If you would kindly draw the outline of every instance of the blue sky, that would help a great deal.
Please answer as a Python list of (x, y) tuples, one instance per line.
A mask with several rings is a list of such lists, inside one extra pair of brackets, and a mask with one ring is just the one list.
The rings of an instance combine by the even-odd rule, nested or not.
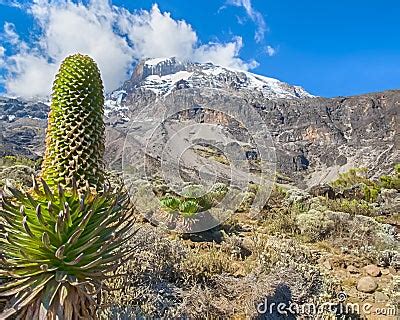
[[(170, 0), (149, 1), (145, 0), (128, 1), (116, 0), (111, 3), (118, 8), (113, 9), (98, 5), (91, 7), (86, 0), (80, 8), (59, 0), (55, 2), (42, 1), (40, 5), (29, 2), (18, 3), (0, 0), (0, 25), (7, 25), (0, 39), (0, 47), (4, 48), (3, 58), (0, 62), (1, 74), (9, 84), (7, 88), (3, 84), (0, 90), (24, 94), (22, 87), (32, 86), (32, 91), (27, 90), (27, 94), (41, 93), (33, 84), (47, 86), (60, 56), (74, 50), (75, 44), (81, 51), (86, 49), (101, 61), (107, 74), (106, 84), (111, 89), (128, 76), (135, 61), (143, 56), (176, 53), (192, 59), (209, 59), (217, 63), (248, 68), (253, 72), (276, 78), (292, 84), (300, 85), (313, 94), (327, 97), (359, 94), (390, 89), (400, 89), (400, 2), (395, 0), (366, 1), (356, 0), (347, 1), (285, 0), (214, 0), (192, 1)], [(95, 43), (86, 45), (80, 37), (96, 37), (97, 28), (81, 28), (76, 31), (64, 24), (70, 16), (60, 14), (61, 10), (69, 10), (83, 16), (95, 24), (90, 14), (93, 10), (99, 19), (112, 21), (113, 26), (109, 31), (106, 24), (102, 25), (100, 42), (108, 31), (119, 33), (117, 38), (110, 34), (104, 37), (104, 44)], [(166, 34), (161, 37), (176, 41), (168, 48), (168, 42), (158, 45), (161, 40), (156, 34), (150, 35), (151, 41), (138, 34), (131, 36), (135, 29), (147, 34), (147, 29), (138, 29), (138, 21), (166, 27)], [(115, 50), (107, 53), (113, 57), (111, 63), (98, 48), (98, 44), (105, 47), (115, 45)], [(121, 24), (111, 13), (129, 16), (129, 26)], [(72, 44), (62, 43), (45, 30), (53, 30)], [(116, 61), (120, 61), (120, 65), (107, 71), (107, 65), (112, 65)], [(184, 45), (191, 41), (192, 52)], [(64, 17), (65, 21), (58, 21), (51, 17)], [(158, 12), (151, 8), (158, 3)], [(125, 38), (128, 44), (120, 44)], [(76, 32), (72, 36), (67, 32)], [(178, 24), (181, 19), (185, 24)]]

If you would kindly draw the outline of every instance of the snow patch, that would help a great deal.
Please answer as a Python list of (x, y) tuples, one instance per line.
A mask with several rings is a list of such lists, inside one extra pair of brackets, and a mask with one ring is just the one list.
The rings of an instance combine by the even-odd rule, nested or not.
[(145, 78), (142, 88), (143, 87), (153, 92), (157, 95), (168, 94), (173, 90), (177, 82), (183, 80), (187, 81), (193, 74), (193, 72), (183, 71), (179, 71), (179, 72), (172, 74), (161, 76), (155, 75), (151, 75)]
[(154, 59), (149, 59), (145, 61), (145, 64), (149, 66), (155, 66), (162, 63), (171, 63), (173, 62), (172, 59), (168, 58), (152, 58)]

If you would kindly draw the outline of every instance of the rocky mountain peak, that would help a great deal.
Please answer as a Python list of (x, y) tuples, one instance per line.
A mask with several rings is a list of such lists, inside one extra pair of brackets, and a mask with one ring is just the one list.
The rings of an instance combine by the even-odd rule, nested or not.
[(249, 72), (215, 65), (211, 63), (201, 63), (186, 61), (182, 61), (174, 57), (169, 58), (155, 58), (142, 60), (136, 67), (131, 78), (119, 89), (115, 92), (135, 93), (138, 89), (152, 92), (158, 96), (164, 96), (177, 89), (196, 87), (203, 87), (247, 92), (253, 95), (258, 94), (264, 97), (274, 99), (287, 99), (308, 98), (313, 96), (301, 87), (287, 84), (276, 79), (259, 75)]
[(146, 59), (141, 61), (136, 67), (129, 82), (132, 84), (137, 84), (144, 80), (149, 76), (157, 76), (161, 77), (172, 74), (182, 71), (186, 70), (188, 66), (184, 63), (178, 60), (174, 57), (170, 58), (166, 58)]

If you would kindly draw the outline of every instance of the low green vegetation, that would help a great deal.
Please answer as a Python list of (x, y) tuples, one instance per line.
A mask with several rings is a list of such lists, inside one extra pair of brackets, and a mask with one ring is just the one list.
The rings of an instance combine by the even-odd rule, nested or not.
[(201, 185), (189, 185), (182, 189), (182, 196), (174, 195), (168, 193), (163, 197), (160, 200), (162, 207), (167, 211), (173, 213), (178, 213), (185, 218), (191, 218), (195, 217), (197, 213), (208, 210), (219, 203), (228, 191), (228, 187), (222, 183), (216, 183), (207, 193)]
[(368, 170), (364, 168), (354, 169), (350, 169), (348, 172), (340, 174), (338, 179), (337, 179), (330, 184), (345, 196), (348, 194), (351, 196), (370, 202), (375, 202), (378, 198), (380, 192), (382, 188), (400, 190), (400, 164), (395, 164), (393, 174), (380, 176), (378, 179), (374, 180), (367, 177)]
[(327, 199), (322, 199), (322, 204), (326, 206), (326, 208), (332, 211), (343, 212), (348, 213), (353, 215), (357, 215), (374, 216), (376, 211), (374, 207), (367, 201), (363, 200), (351, 199), (339, 199), (335, 200)]
[(400, 191), (400, 163), (398, 164), (396, 164), (394, 168), (395, 170), (394, 174), (392, 175), (385, 175), (380, 177), (379, 185), (384, 188), (391, 189), (395, 189), (399, 191)]
[(18, 165), (27, 166), (33, 168), (37, 167), (39, 163), (40, 165), (41, 160), (36, 160), (36, 161), (25, 157), (19, 156), (5, 156), (0, 158), (0, 167), (10, 167)]
[(339, 174), (339, 178), (338, 178), (330, 184), (333, 185), (331, 186), (341, 189), (345, 189), (353, 186), (357, 184), (364, 184), (369, 186), (373, 186), (375, 184), (371, 180), (367, 178), (367, 169), (365, 168), (354, 168), (347, 171), (349, 172)]

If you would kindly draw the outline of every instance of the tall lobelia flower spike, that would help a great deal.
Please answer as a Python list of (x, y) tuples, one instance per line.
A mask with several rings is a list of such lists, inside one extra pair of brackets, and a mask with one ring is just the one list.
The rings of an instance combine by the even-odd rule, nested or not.
[(105, 129), (103, 120), (104, 106), (103, 86), (99, 70), (93, 59), (86, 55), (75, 54), (66, 58), (62, 63), (54, 81), (51, 106), (49, 115), (46, 142), (46, 149), (41, 176), (50, 186), (59, 184), (70, 187), (73, 176), (76, 180), (78, 187), (97, 186), (104, 182), (103, 159), (104, 151)]

